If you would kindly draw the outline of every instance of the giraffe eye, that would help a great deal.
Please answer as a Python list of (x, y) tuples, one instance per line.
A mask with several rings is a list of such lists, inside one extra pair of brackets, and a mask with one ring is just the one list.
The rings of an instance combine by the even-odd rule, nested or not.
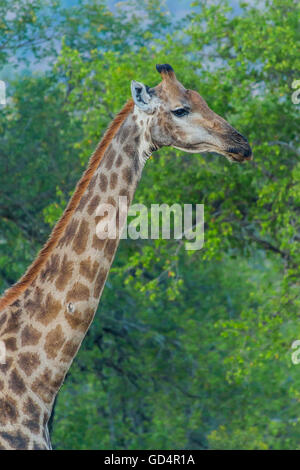
[(179, 108), (171, 111), (174, 115), (178, 117), (182, 117), (189, 114), (189, 110), (186, 108)]

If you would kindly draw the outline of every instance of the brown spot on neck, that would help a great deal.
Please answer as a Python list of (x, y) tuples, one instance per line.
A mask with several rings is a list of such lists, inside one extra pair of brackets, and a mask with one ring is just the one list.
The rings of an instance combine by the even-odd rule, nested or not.
[(28, 325), (23, 330), (21, 334), (21, 342), (22, 346), (30, 345), (34, 345), (38, 344), (41, 334), (39, 331), (32, 326)]
[(86, 247), (90, 229), (89, 230), (89, 225), (87, 221), (83, 220), (82, 220), (78, 231), (74, 239), (72, 246), (73, 249), (78, 255), (84, 252)]
[(32, 374), (40, 364), (40, 360), (38, 355), (39, 354), (30, 352), (25, 352), (27, 353), (20, 353), (18, 359), (18, 363), (20, 367), (25, 373), (28, 376), (32, 375)]
[(61, 291), (64, 290), (67, 284), (71, 278), (72, 277), (74, 261), (68, 261), (67, 257), (65, 254), (62, 262), (60, 273), (56, 281), (55, 285), (57, 289)]
[(95, 260), (93, 264), (90, 257), (88, 259), (81, 261), (80, 266), (80, 274), (81, 274), (86, 278), (87, 278), (89, 282), (93, 282), (99, 267), (99, 263)]
[(68, 293), (66, 299), (67, 302), (73, 301), (72, 302), (88, 300), (89, 298), (89, 291), (88, 287), (81, 283), (80, 282), (76, 282)]
[(16, 369), (13, 369), (10, 375), (8, 382), (9, 387), (11, 391), (18, 395), (22, 395), (25, 392), (26, 388), (25, 384), (22, 378)]

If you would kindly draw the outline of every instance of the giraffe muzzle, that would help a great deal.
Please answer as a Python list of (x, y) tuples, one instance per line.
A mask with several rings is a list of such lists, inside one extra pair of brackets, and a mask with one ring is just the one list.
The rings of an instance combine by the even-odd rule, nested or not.
[(239, 147), (232, 147), (228, 148), (226, 152), (227, 152), (228, 156), (234, 161), (241, 162), (249, 160), (252, 160), (252, 150), (249, 144), (247, 146)]
[(232, 161), (241, 162), (249, 160), (253, 159), (252, 158), (252, 150), (249, 144), (247, 139), (242, 135), (237, 132), (235, 132), (233, 136), (233, 141), (232, 145), (228, 146), (226, 150), (226, 152), (229, 157)]

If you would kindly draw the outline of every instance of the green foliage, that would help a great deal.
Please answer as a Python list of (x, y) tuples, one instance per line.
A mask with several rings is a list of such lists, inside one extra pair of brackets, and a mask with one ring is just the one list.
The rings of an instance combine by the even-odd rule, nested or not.
[(110, 121), (129, 96), (130, 80), (135, 79), (152, 86), (159, 81), (154, 63), (170, 62), (183, 84), (200, 92), (211, 107), (249, 138), (254, 151), (254, 162), (236, 166), (215, 155), (190, 155), (168, 148), (160, 150), (146, 165), (134, 202), (153, 203), (205, 203), (205, 247), (200, 252), (186, 252), (184, 243), (176, 241), (122, 241), (107, 283), (96, 318), (62, 388), (55, 410), (52, 438), (55, 447), (69, 449), (180, 449), (184, 448), (259, 449), (299, 449), (299, 369), (291, 361), (291, 344), (299, 335), (299, 175), (299, 108), (291, 100), (293, 80), (299, 78), (299, 3), (292, 0), (241, 3), (239, 12), (234, 14), (226, 2), (194, 1), (186, 17), (177, 24), (156, 1), (122, 3), (113, 15), (103, 2), (94, 0), (60, 12), (61, 49), (55, 63), (42, 75), (21, 76), (11, 84), (11, 104), (1, 112), (0, 123), (1, 145), (0, 206), (0, 286), (2, 290), (21, 274), (61, 213), (90, 154)]
[(55, 47), (52, 40), (53, 36), (53, 31), (57, 28), (58, 8), (58, 1), (54, 0), (0, 0), (0, 66), (7, 65), (7, 61), (11, 65), (17, 66), (19, 62), (25, 62), (29, 63), (35, 57), (39, 59), (43, 57), (49, 57), (49, 54), (54, 53)]
[[(80, 128), (77, 124), (78, 119), (71, 115), (63, 108), (66, 95), (64, 88), (58, 83), (53, 73), (46, 77), (24, 77), (12, 84), (13, 92), (11, 103), (1, 110), (0, 120), (1, 148), (0, 154), (1, 162), (0, 185), (1, 204), (0, 209), (0, 225), (3, 235), (0, 247), (0, 268), (1, 272), (0, 287), (4, 288), (21, 275), (49, 233), (49, 227), (46, 223), (52, 222), (53, 218), (49, 217), (50, 212), (56, 219), (62, 209), (58, 205), (59, 201), (69, 199), (69, 191), (73, 188), (81, 170), (79, 161), (73, 148), (73, 139), (81, 138)], [(59, 197), (58, 183), (62, 189), (65, 198)], [(21, 240), (16, 245), (16, 240)]]

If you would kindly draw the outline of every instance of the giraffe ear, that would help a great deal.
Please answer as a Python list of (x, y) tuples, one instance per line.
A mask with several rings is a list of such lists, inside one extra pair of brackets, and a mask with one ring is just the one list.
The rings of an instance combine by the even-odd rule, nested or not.
[(147, 87), (143, 84), (139, 82), (132, 80), (131, 85), (131, 91), (134, 102), (140, 109), (147, 113), (152, 113), (153, 111), (153, 104), (151, 103), (152, 97), (147, 90)]

